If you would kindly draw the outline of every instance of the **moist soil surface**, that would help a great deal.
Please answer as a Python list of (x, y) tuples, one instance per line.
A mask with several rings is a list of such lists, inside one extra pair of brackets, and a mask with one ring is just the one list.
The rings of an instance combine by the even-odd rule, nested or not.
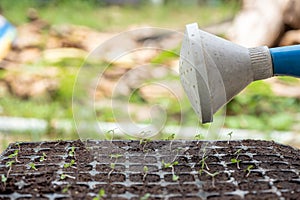
[(0, 199), (119, 199), (167, 199), (171, 200), (182, 199), (196, 200), (231, 199), (300, 199), (300, 151), (289, 146), (282, 145), (271, 141), (247, 140), (235, 141), (170, 141), (81, 141), (62, 141), (31, 143), (12, 143), (0, 156), (0, 173), (1, 177), (0, 192)]

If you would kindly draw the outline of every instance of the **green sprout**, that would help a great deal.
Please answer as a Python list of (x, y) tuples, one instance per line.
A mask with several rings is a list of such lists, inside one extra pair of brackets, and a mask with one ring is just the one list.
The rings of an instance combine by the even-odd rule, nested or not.
[(12, 165), (16, 162), (14, 161), (9, 161), (7, 162), (6, 163), (6, 167), (12, 167)]
[(171, 168), (172, 170), (172, 179), (173, 181), (177, 181), (179, 178), (180, 177), (176, 175), (174, 169), (175, 171), (174, 166), (175, 166), (179, 164), (179, 162), (177, 161), (175, 161), (171, 163), (165, 163), (163, 160), (162, 162), (163, 168)]
[(204, 139), (204, 136), (202, 134), (198, 134), (194, 136), (195, 141), (196, 140), (200, 140)]
[(237, 153), (238, 157), (240, 153), (242, 150), (242, 149), (239, 149), (235, 152), (234, 153), (235, 156)]
[(9, 155), (8, 154), (8, 158), (15, 158), (16, 162), (21, 162), (19, 161), (18, 161), (17, 156), (18, 158), (19, 149), (18, 149), (14, 151), (15, 152)]
[(175, 138), (175, 133), (172, 134), (167, 137), (167, 140), (174, 140)]
[(227, 134), (229, 137), (228, 144), (230, 144), (230, 140), (231, 142), (233, 132), (232, 131)]
[(114, 128), (114, 129), (109, 130), (104, 134), (106, 135), (110, 135), (111, 134), (112, 135), (110, 141), (111, 144), (112, 142), (114, 137), (115, 131), (115, 130), (119, 128)]
[(171, 152), (172, 150), (172, 148), (171, 148), (173, 141), (175, 138), (175, 133), (172, 134), (167, 137), (167, 140), (171, 141), (170, 144), (170, 148), (169, 146)]
[(245, 171), (246, 173), (247, 171), (246, 177), (248, 177), (250, 175), (251, 171), (251, 170), (254, 166), (253, 165), (249, 165)]
[(174, 174), (172, 176), (172, 180), (175, 181), (177, 181), (179, 178), (180, 177)]
[(65, 168), (74, 167), (73, 165), (75, 165), (75, 160), (73, 159), (69, 162), (71, 163), (66, 163), (62, 166)]
[(8, 158), (13, 158), (18, 156), (18, 154), (19, 150), (15, 150), (14, 153), (13, 153), (9, 155), (8, 154)]
[(215, 176), (219, 174), (219, 172), (211, 173), (208, 171), (204, 169), (202, 171), (204, 172), (211, 177), (212, 177), (212, 187), (215, 187)]
[(67, 177), (66, 176), (65, 174), (61, 174), (60, 179), (63, 180)]
[(200, 174), (200, 176), (205, 167), (207, 170), (210, 170), (206, 162), (206, 160), (208, 157), (203, 155), (202, 159), (200, 161), (201, 167), (199, 171)]
[(235, 153), (234, 151), (234, 155), (237, 155), (236, 158), (232, 158), (231, 160), (231, 164), (232, 162), (233, 164), (236, 163), (237, 164), (237, 168), (240, 169), (239, 163), (242, 161), (238, 159), (240, 153), (242, 149), (238, 149)]
[(70, 152), (69, 150), (68, 154), (70, 157), (75, 157), (75, 148), (76, 147), (72, 146)]
[(44, 153), (43, 153), (39, 160), (40, 162), (44, 162), (42, 161), (46, 160), (47, 155)]
[(19, 152), (21, 148), (20, 146), (20, 143), (18, 142), (14, 143), (17, 145)]
[[(62, 193), (67, 193), (71, 185), (69, 183), (67, 186), (62, 189)], [(66, 178), (64, 175), (64, 180)]]
[(147, 175), (149, 170), (147, 166), (144, 166), (143, 169), (144, 174), (143, 177), (143, 181), (144, 181)]
[(28, 164), (29, 168), (30, 169), (37, 170), (37, 169), (34, 163), (33, 164), (32, 162)]
[(239, 162), (240, 164), (241, 160), (234, 158), (232, 160), (231, 158), (231, 163), (235, 164), (236, 163), (237, 164), (237, 168), (240, 169)]
[(149, 138), (144, 138), (140, 139), (140, 140), (139, 144), (142, 145), (143, 145), (142, 151), (145, 152), (146, 151), (145, 148), (147, 143), (151, 142), (151, 139)]
[(60, 177), (61, 180), (63, 180), (67, 178), (76, 179), (75, 177), (65, 174), (61, 174)]
[(92, 199), (95, 200), (99, 200), (103, 199), (103, 198), (105, 195), (105, 190), (102, 188), (101, 188), (98, 193), (97, 196)]
[(1, 181), (4, 185), (5, 186), (6, 186), (7, 178), (3, 173), (1, 176)]
[(145, 195), (140, 198), (140, 200), (148, 200), (150, 196), (150, 193), (146, 193)]
[(117, 159), (123, 156), (120, 154), (110, 154), (110, 158), (113, 159), (113, 158)]
[(115, 163), (111, 163), (110, 166), (111, 169), (108, 174), (108, 177), (109, 179), (111, 174), (115, 169), (116, 164)]

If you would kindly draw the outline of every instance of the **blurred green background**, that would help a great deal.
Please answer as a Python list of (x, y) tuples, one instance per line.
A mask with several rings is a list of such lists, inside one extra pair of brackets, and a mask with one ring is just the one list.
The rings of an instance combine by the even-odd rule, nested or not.
[[(30, 34), (26, 39), (20, 40), (1, 64), (0, 77), (0, 116), (42, 119), (47, 122), (44, 128), (35, 131), (29, 130), (1, 131), (0, 138), (2, 142), (0, 149), (4, 149), (10, 141), (24, 141), (62, 139), (77, 139), (78, 137), (74, 127), (72, 109), (72, 95), (73, 85), (80, 67), (91, 47), (79, 38), (86, 34), (98, 34), (103, 33), (104, 40), (119, 32), (147, 25), (157, 27), (172, 29), (183, 32), (186, 24), (197, 21), (200, 27), (205, 27), (230, 20), (234, 17), (241, 7), (241, 2), (237, 0), (188, 0), (153, 1), (147, 0), (133, 0), (121, 5), (119, 1), (83, 0), (24, 0), (20, 1), (0, 0), (1, 14), (17, 27), (20, 33), (26, 36), (27, 30)], [(252, 84), (230, 102), (226, 108), (225, 128), (253, 130), (259, 130), (267, 139), (272, 131), (286, 131), (298, 133), (300, 129), (300, 114), (299, 97), (287, 95), (280, 96), (273, 91), (272, 87), (273, 83), (293, 88), (299, 86), (299, 81), (294, 78), (283, 77), (272, 81), (258, 81)], [(159, 52), (152, 57), (149, 62), (173, 66), (177, 64), (180, 44), (171, 51), (176, 53)], [(168, 116), (171, 116), (170, 124), (177, 123), (180, 110), (173, 99), (166, 96), (154, 98), (156, 103), (163, 104), (167, 102), (167, 108)], [(153, 103), (153, 98), (143, 96), (141, 91), (135, 91), (131, 97), (131, 103), (139, 106)], [(108, 122), (114, 122), (111, 112), (101, 105), (96, 112), (99, 121)], [(187, 101), (183, 108), (186, 115), (194, 115)], [(117, 65), (110, 68), (120, 73), (124, 68)], [(104, 61), (96, 64), (104, 66), (108, 64)], [(99, 99), (104, 99), (108, 97), (100, 94)], [(174, 78), (174, 74), (170, 74), (170, 79)], [(168, 80), (168, 76), (163, 78)]]

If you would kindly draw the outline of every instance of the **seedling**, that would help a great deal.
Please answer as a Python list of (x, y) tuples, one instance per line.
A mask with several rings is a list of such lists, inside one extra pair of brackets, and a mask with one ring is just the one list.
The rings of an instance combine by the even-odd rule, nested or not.
[(230, 140), (231, 142), (233, 132), (232, 131), (227, 134), (229, 137), (228, 144), (230, 144)]
[(29, 168), (30, 169), (37, 170), (37, 169), (34, 163), (33, 164), (32, 162), (28, 164)]
[(42, 161), (46, 160), (47, 155), (44, 153), (43, 153), (39, 160), (40, 162), (44, 162)]
[(143, 145), (142, 151), (145, 152), (145, 147), (147, 143), (151, 142), (151, 139), (149, 138), (143, 138), (141, 139), (140, 140), (140, 145)]
[(61, 174), (60, 177), (61, 180), (64, 180), (66, 178), (76, 179), (76, 178), (70, 175), (65, 174)]
[(17, 156), (19, 151), (20, 150), (15, 150), (14, 153), (13, 153), (9, 155), (8, 154), (8, 158), (13, 158)]
[(238, 149), (235, 153), (234, 151), (234, 155), (237, 155), (236, 158), (232, 158), (231, 161), (231, 163), (236, 163), (237, 164), (237, 168), (240, 169), (239, 163), (242, 161), (238, 159), (239, 155), (239, 154), (242, 149)]
[(237, 164), (237, 168), (240, 169), (239, 162), (240, 164), (241, 160), (234, 158), (232, 160), (231, 158), (231, 163), (234, 163), (232, 164), (236, 163)]
[(67, 177), (66, 176), (65, 174), (61, 174), (60, 179), (63, 180)]
[(6, 187), (7, 179), (7, 178), (3, 173), (1, 176), (1, 181), (4, 185), (4, 189)]
[(167, 140), (174, 140), (175, 138), (175, 134), (174, 133), (172, 134), (167, 137)]
[(149, 170), (147, 166), (144, 166), (143, 169), (143, 173), (144, 173), (143, 177), (143, 181), (144, 181), (147, 175)]
[(6, 177), (8, 177), (12, 168), (12, 167), (15, 162), (16, 161), (10, 161), (6, 162), (6, 167), (9, 167), (9, 169), (8, 169)]
[(102, 188), (101, 188), (98, 193), (96, 197), (93, 198), (93, 200), (102, 200), (105, 195), (105, 190)]
[(115, 130), (119, 128), (114, 128), (115, 129), (108, 130), (105, 135), (112, 135), (110, 141), (112, 143), (114, 137), (115, 131)]
[(75, 165), (75, 160), (73, 159), (69, 162), (71, 163), (66, 163), (64, 164), (64, 168), (68, 168), (71, 167), (76, 168), (76, 167), (72, 165)]
[(112, 173), (115, 169), (115, 163), (111, 163), (110, 166), (111, 169), (108, 174), (108, 179), (110, 179), (111, 172)]
[(163, 168), (169, 168), (169, 166), (172, 170), (172, 179), (173, 181), (177, 181), (179, 178), (180, 177), (176, 175), (174, 169), (175, 171), (174, 166), (175, 166), (179, 164), (178, 161), (175, 161), (171, 163), (165, 163), (163, 160), (162, 162)]
[(219, 172), (211, 173), (208, 171), (204, 169), (202, 171), (204, 172), (211, 177), (212, 177), (212, 187), (215, 187), (215, 176), (219, 174)]
[(145, 195), (140, 198), (140, 200), (148, 200), (150, 196), (150, 193), (146, 193)]
[(76, 147), (72, 146), (70, 152), (69, 150), (68, 154), (70, 157), (75, 157), (75, 148)]
[(108, 177), (109, 179), (111, 174), (115, 169), (116, 163), (118, 158), (122, 157), (122, 155), (120, 154), (110, 154), (110, 158), (113, 159), (115, 159), (114, 163), (111, 163), (110, 166), (111, 169), (109, 173), (108, 172)]
[(171, 141), (170, 144), (170, 151), (172, 151), (172, 148), (171, 148), (173, 140), (175, 139), (175, 134), (174, 133), (172, 134), (171, 135), (167, 137), (167, 140)]
[(123, 156), (120, 154), (110, 154), (110, 158), (113, 159), (113, 158), (117, 160), (119, 158)]
[(201, 169), (199, 170), (200, 176), (201, 174), (205, 167), (207, 170), (210, 170), (206, 162), (206, 159), (209, 157), (205, 156), (204, 155), (206, 154), (203, 154), (203, 156), (201, 160), (200, 159)]
[(203, 134), (199, 134), (195, 135), (194, 139), (197, 140), (198, 140), (197, 142), (197, 146), (199, 144), (200, 140), (203, 140), (204, 138)]
[(254, 166), (253, 165), (249, 165), (245, 171), (246, 173), (247, 171), (246, 177), (248, 177), (250, 175), (251, 171), (251, 170)]
[(69, 183), (67, 186), (63, 188), (62, 193), (67, 193), (71, 185)]
[(19, 149), (18, 149), (14, 151), (15, 152), (9, 155), (8, 154), (8, 158), (15, 158), (16, 162), (18, 162), (19, 164), (20, 160), (19, 162), (17, 158), (19, 151)]
[(18, 148), (19, 152), (21, 148), (20, 149), (20, 145), (19, 142), (16, 142), (16, 144)]
[(237, 154), (239, 157), (239, 153), (243, 150), (241, 149), (239, 149), (235, 152), (234, 153), (235, 156)]

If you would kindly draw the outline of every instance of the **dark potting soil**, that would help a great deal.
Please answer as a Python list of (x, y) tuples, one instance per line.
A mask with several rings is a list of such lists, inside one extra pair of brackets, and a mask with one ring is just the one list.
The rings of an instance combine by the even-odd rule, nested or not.
[(0, 173), (1, 177), (0, 192), (0, 199), (132, 199), (166, 199), (170, 200), (183, 199), (195, 200), (236, 199), (300, 199), (300, 151), (291, 147), (268, 141), (249, 140), (235, 141), (213, 141), (207, 142), (201, 141), (83, 141), (66, 141), (31, 143), (19, 143), (11, 144), (2, 154), (0, 158)]

